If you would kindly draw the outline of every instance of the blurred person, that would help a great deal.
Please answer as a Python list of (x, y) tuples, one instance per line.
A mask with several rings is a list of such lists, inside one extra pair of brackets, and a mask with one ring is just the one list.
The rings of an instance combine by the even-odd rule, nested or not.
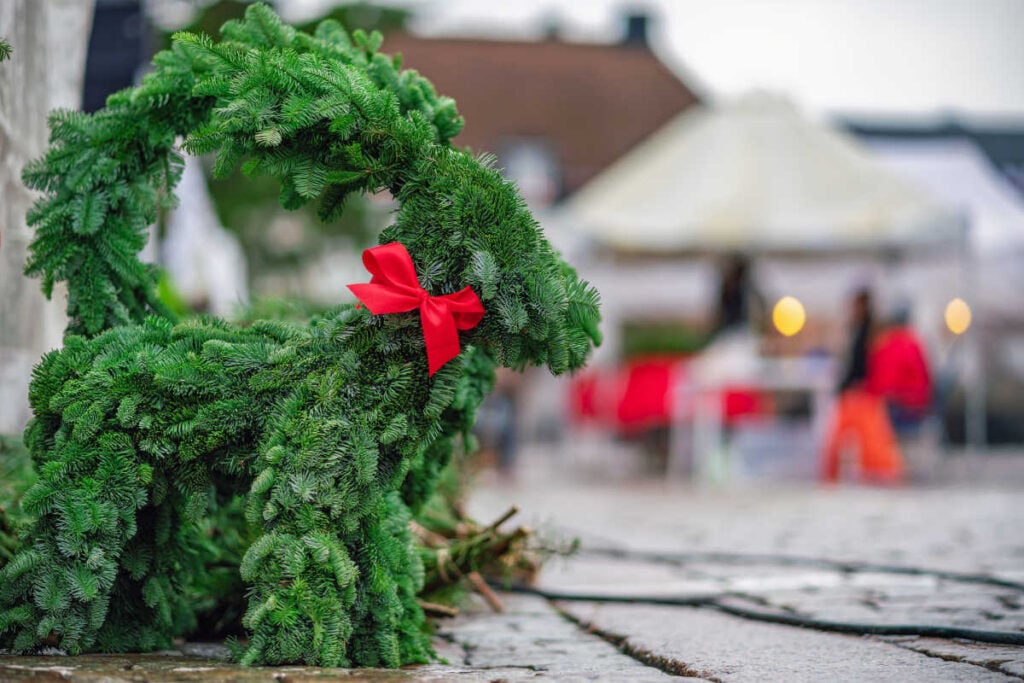
[(867, 369), (869, 345), (872, 336), (873, 326), (872, 295), (868, 288), (861, 288), (856, 291), (851, 303), (850, 320), (850, 325), (852, 332), (844, 363), (844, 370), (837, 389), (837, 393), (841, 394), (848, 389), (860, 387), (864, 382), (867, 376)]
[(838, 394), (832, 424), (822, 454), (822, 480), (829, 483), (838, 482), (843, 452), (852, 446), (857, 450), (860, 478), (867, 483), (894, 484), (902, 482), (904, 477), (904, 466), (894, 432), (881, 397), (868, 388), (869, 354), (873, 337), (872, 294), (867, 288), (861, 288), (855, 294), (850, 305), (850, 322), (851, 334), (842, 376), (837, 388)]
[(869, 392), (882, 398), (885, 402), (891, 422), (897, 434), (901, 436), (915, 434), (927, 416), (931, 406), (932, 390), (932, 379), (923, 343), (910, 324), (910, 310), (908, 305), (902, 303), (896, 309), (871, 345), (867, 365), (866, 387)]
[(85, 74), (81, 109), (86, 112), (93, 112), (104, 107), (108, 96), (125, 88), (137, 84), (142, 71), (147, 67), (152, 48), (142, 0), (97, 0), (94, 12), (85, 67)]
[(763, 322), (766, 315), (765, 301), (753, 282), (750, 273), (750, 259), (743, 254), (731, 254), (723, 263), (720, 270), (720, 282), (718, 302), (712, 335), (716, 337), (719, 333), (745, 329), (751, 326), (757, 330)]
[(498, 474), (505, 479), (513, 478), (518, 451), (519, 419), (519, 403), (522, 386), (522, 374), (500, 367), (496, 373), (496, 382), (494, 390), (485, 399), (478, 410), (478, 416), (475, 428), (484, 461), (496, 461)]

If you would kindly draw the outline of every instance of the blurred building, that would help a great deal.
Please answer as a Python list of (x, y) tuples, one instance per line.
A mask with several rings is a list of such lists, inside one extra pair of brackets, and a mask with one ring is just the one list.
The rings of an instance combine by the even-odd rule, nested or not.
[(1005, 295), (1007, 287), (1018, 290), (1024, 286), (1024, 220), (1024, 128), (974, 128), (954, 123), (896, 126), (858, 123), (847, 125), (886, 167), (929, 193), (939, 201), (964, 215), (968, 223), (968, 241), (973, 258), (980, 264), (975, 301), (984, 307), (988, 318), (1024, 320), (1024, 309), (1019, 302)]
[(1024, 123), (1020, 122), (1016, 125), (973, 125), (948, 120), (913, 124), (907, 123), (876, 123), (855, 119), (844, 121), (844, 127), (873, 147), (883, 148), (889, 143), (903, 144), (912, 143), (923, 146), (947, 146), (958, 144), (975, 149), (997, 174), (1024, 199)]
[(553, 29), (545, 41), (535, 42), (420, 37), (406, 33), (388, 33), (383, 51), (403, 54), (403, 66), (420, 71), (433, 81), (439, 92), (454, 98), (468, 125), (454, 142), (477, 151), (496, 153), (505, 172), (517, 181), (532, 206), (545, 206), (573, 192), (646, 137), (697, 101), (697, 96), (658, 59), (648, 43), (648, 17), (641, 15), (627, 16), (623, 39), (617, 44), (585, 44), (564, 42)]

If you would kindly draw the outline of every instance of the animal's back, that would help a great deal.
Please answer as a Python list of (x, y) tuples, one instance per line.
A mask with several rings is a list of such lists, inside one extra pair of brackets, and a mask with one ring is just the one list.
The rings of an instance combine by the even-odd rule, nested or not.
[[(78, 462), (115, 434), (123, 435), (142, 459), (182, 466), (185, 477), (190, 469), (220, 462), (242, 476), (255, 451), (269, 408), (287, 390), (288, 378), (304, 372), (296, 349), (306, 332), (301, 326), (262, 322), (244, 329), (207, 317), (178, 325), (154, 316), (141, 325), (117, 327), (91, 339), (69, 336), (62, 349), (49, 353), (38, 366), (29, 397), (36, 417), (26, 432), (26, 442), (38, 464), (70, 457)], [(266, 374), (274, 374), (274, 381), (267, 381)]]

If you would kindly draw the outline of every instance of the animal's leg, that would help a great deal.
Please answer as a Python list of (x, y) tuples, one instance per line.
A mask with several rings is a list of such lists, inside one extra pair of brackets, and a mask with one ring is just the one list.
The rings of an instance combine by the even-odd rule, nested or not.
[(345, 666), (350, 664), (347, 654), (347, 644), (352, 632), (350, 613), (355, 599), (355, 581), (358, 570), (338, 536), (328, 531), (310, 531), (303, 533), (292, 525), (280, 525), (267, 529), (247, 550), (240, 567), (241, 578), (250, 586), (247, 610), (242, 622), (250, 634), (247, 647), (240, 658), (243, 664), (279, 664), (303, 662), (323, 666)]
[(126, 543), (119, 562), (120, 568), (111, 593), (108, 616), (97, 637), (98, 649), (102, 651), (149, 651), (170, 646), (172, 638), (191, 632), (196, 627), (195, 611), (202, 603), (204, 588), (197, 580), (208, 575), (204, 571), (205, 552), (200, 536), (202, 531), (194, 519), (205, 510), (204, 496), (186, 497), (179, 493), (163, 494), (169, 486), (158, 479), (153, 490), (155, 503), (140, 509), (137, 516), (137, 533)]
[(321, 666), (395, 666), (428, 659), (430, 652), (422, 611), (415, 599), (422, 580), (422, 567), (408, 529), (409, 513), (397, 492), (382, 493), (370, 481), (356, 482), (343, 464), (334, 474), (312, 472), (291, 458), (284, 458), (255, 479), (249, 503), (250, 517), (258, 515), (264, 520), (264, 533), (247, 550), (240, 569), (243, 580), (250, 585), (248, 610), (242, 622), (251, 634), (241, 662), (248, 664), (275, 664), (304, 662)]
[(416, 597), (423, 585), (423, 571), (422, 562), (409, 529), (411, 515), (398, 492), (383, 497), (355, 534), (348, 537), (347, 541), (358, 559), (360, 575), (357, 585), (358, 597), (353, 615), (355, 628), (350, 648), (352, 661), (361, 666), (396, 666), (429, 661), (433, 654), (427, 634), (425, 618)]
[[(37, 459), (39, 478), (22, 500), (24, 509), (37, 517), (24, 548), (0, 573), (0, 645), (22, 652), (53, 645), (74, 654), (95, 648), (99, 632), (106, 620), (125, 547), (138, 531), (138, 512), (146, 503), (153, 470), (138, 459), (130, 436), (110, 431), (85, 448), (72, 441), (59, 442)], [(155, 586), (148, 591), (152, 597), (159, 590)], [(169, 630), (163, 642), (171, 643)]]

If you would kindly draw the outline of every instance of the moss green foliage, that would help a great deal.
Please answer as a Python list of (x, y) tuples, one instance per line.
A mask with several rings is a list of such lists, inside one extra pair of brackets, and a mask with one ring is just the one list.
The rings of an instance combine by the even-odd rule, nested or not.
[(625, 358), (653, 355), (680, 355), (698, 353), (707, 343), (707, 335), (695, 326), (682, 322), (643, 321), (627, 323), (623, 328), (622, 353)]
[(0, 62), (4, 61), (10, 58), (13, 50), (11, 45), (2, 38), (0, 38)]
[(35, 478), (29, 455), (20, 438), (0, 434), (0, 568), (13, 558), (19, 546), (19, 530), (27, 523), (17, 504), (24, 493), (34, 482)]
[(232, 320), (241, 323), (251, 323), (258, 320), (267, 319), (306, 323), (315, 318), (319, 318), (330, 313), (333, 307), (328, 307), (311, 300), (297, 297), (258, 297), (247, 304), (238, 308), (231, 316)]
[[(424, 504), (493, 381), (493, 367), (544, 364), (557, 374), (581, 366), (598, 337), (597, 294), (552, 251), (515, 189), (487, 164), (449, 145), (463, 124), (452, 100), (438, 96), (427, 80), (380, 52), (380, 35), (348, 34), (335, 22), (324, 22), (312, 36), (287, 27), (265, 6), (252, 6), (243, 20), (224, 25), (221, 42), (181, 33), (138, 87), (115, 94), (93, 115), (59, 111), (51, 116), (51, 149), (22, 174), (28, 185), (44, 193), (27, 218), (36, 231), (27, 268), (49, 293), (56, 282), (67, 281), (69, 326), (63, 349), (46, 355), (35, 369), (29, 397), (35, 416), (24, 434), (38, 477), (21, 502), (34, 521), (21, 551), (0, 570), (0, 647), (26, 652), (53, 645), (69, 652), (155, 650), (196, 629), (198, 612), (225, 589), (244, 601), (247, 638), (238, 655), (244, 663), (391, 666), (426, 661), (431, 654), (418, 597), (424, 568), (408, 522)], [(286, 209), (316, 201), (325, 220), (337, 216), (349, 194), (389, 190), (401, 206), (381, 242), (401, 241), (411, 254), (423, 287), (436, 296), (472, 285), (488, 311), (481, 323), (461, 335), (463, 353), (429, 378), (418, 312), (373, 317), (366, 309), (343, 304), (307, 325), (265, 319), (240, 326), (209, 318), (177, 321), (156, 295), (158, 273), (135, 257), (160, 206), (170, 204), (181, 164), (172, 147), (179, 134), (192, 154), (215, 154), (218, 176), (241, 170), (277, 179)]]

